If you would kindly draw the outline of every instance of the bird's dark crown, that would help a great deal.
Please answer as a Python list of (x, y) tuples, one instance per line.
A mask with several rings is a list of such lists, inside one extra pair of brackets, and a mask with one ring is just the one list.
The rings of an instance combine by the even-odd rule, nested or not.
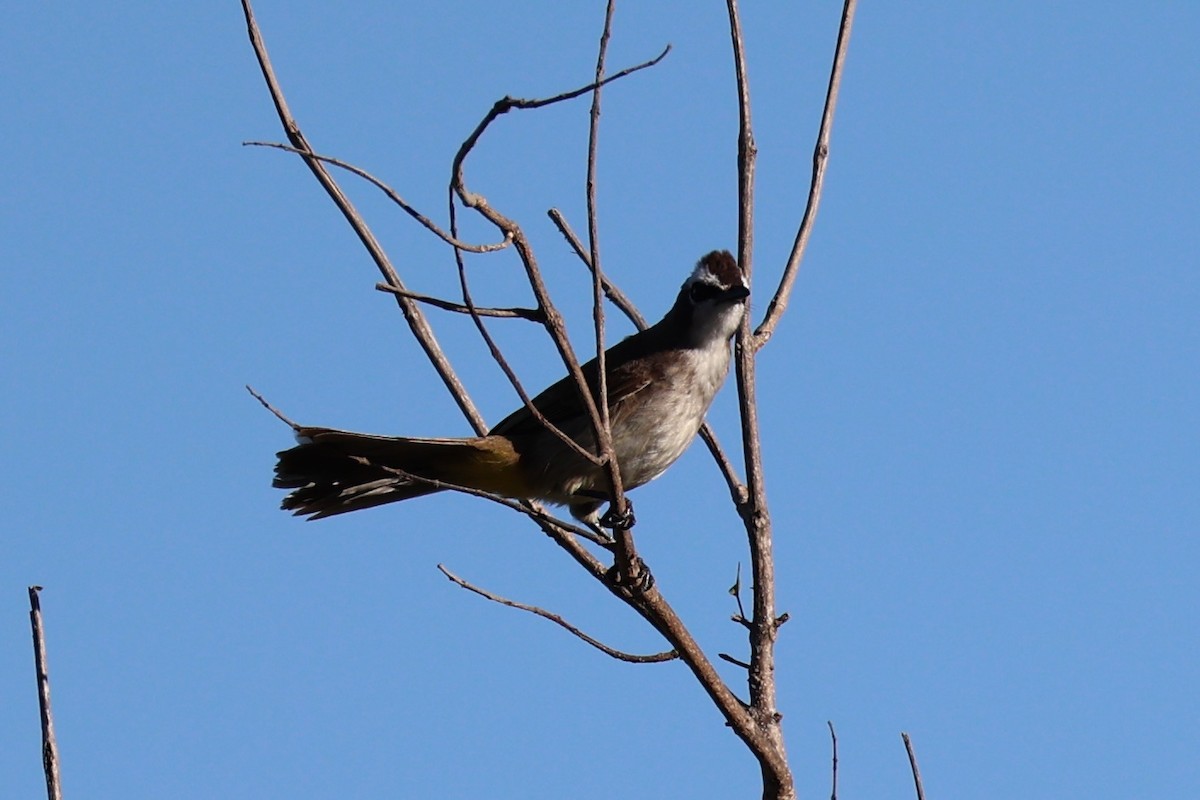
[(711, 281), (725, 289), (746, 285), (736, 260), (728, 250), (714, 250), (701, 258), (696, 267), (691, 277), (691, 281), (702, 280)]

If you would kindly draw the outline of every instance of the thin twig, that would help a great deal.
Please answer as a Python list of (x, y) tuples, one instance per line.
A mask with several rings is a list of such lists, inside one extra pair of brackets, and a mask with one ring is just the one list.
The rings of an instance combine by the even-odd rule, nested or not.
[[(601, 274), (602, 287), (607, 297), (635, 326), (640, 331), (649, 327), (649, 323), (623, 291), (605, 275)], [(584, 265), (593, 274), (591, 259), (581, 242), (561, 212), (555, 207), (546, 212)]]
[[(305, 163), (347, 220), (388, 284), (400, 288), (404, 285), (385, 252), (366, 223), (314, 152), (291, 113), (270, 61), (267, 50), (254, 16), (250, 0), (241, 0), (249, 38), (279, 118), (289, 142), (299, 151)], [(464, 415), (477, 433), (484, 434), (488, 428), (439, 344), (422, 311), (415, 301), (397, 295), (396, 300), (415, 338)]]
[(924, 800), (924, 794), (922, 782), (918, 765), (914, 750), (909, 736), (906, 732), (902, 732), (901, 735), (907, 754), (913, 776), (917, 800)]
[[(766, 496), (755, 384), (755, 361), (749, 314), (743, 316), (735, 342), (735, 370), (742, 427), (742, 445), (746, 474), (746, 501), (738, 507), (747, 533), (753, 594), (751, 626), (749, 633), (750, 665), (747, 679), (751, 711), (761, 733), (750, 746), (761, 766), (764, 783), (763, 797), (795, 797), (794, 781), (784, 746), (775, 679), (775, 584), (771, 521)], [(748, 285), (752, 285), (753, 249), (754, 176), (757, 150), (752, 129), (749, 81), (744, 50), (744, 41), (737, 0), (726, 0), (739, 108), (739, 125), (737, 153), (738, 192), (738, 262)]]
[(750, 664), (723, 652), (719, 652), (718, 657), (727, 662), (738, 666), (748, 670), (750, 669)]
[[(748, 502), (742, 510), (749, 541), (753, 595), (752, 607), (750, 696), (752, 704), (760, 714), (774, 716), (775, 698), (773, 654), (774, 580), (770, 521), (766, 501), (755, 389), (753, 348), (748, 346), (751, 336), (747, 314), (743, 319), (736, 338), (735, 355), (736, 375), (742, 426), (742, 442), (747, 475)], [(739, 265), (748, 279), (752, 271), (754, 180), (756, 154), (750, 114), (749, 81), (746, 66), (741, 25), (736, 0), (727, 0), (740, 118), (737, 156), (739, 183)]]
[(674, 650), (648, 655), (631, 654), (611, 647), (601, 642), (565, 620), (559, 615), (541, 608), (502, 597), (469, 582), (454, 574), (441, 563), (436, 567), (450, 580), (461, 587), (499, 604), (529, 612), (554, 622), (580, 639), (615, 659), (631, 663), (658, 663), (678, 659), (679, 655)]
[(736, 0), (727, 0), (727, 7), (738, 97), (739, 124), (738, 151), (738, 263), (749, 286), (752, 275), (754, 196), (754, 185), (757, 148), (753, 134), (748, 76), (744, 48), (744, 39)]
[(550, 524), (563, 532), (579, 536), (605, 548), (611, 548), (613, 542), (595, 530), (574, 525), (551, 515), (538, 503), (528, 500), (517, 500), (490, 492), (459, 484), (428, 478), (396, 468), (383, 465), (376, 465), (383, 471), (405, 481), (426, 485), (435, 489), (462, 493), (488, 500), (529, 517), (536, 522)]
[(741, 597), (741, 562), (739, 561), (736, 568), (735, 581), (728, 591), (735, 599), (738, 609), (738, 614), (733, 617), (734, 621), (738, 621), (748, 625), (748, 622), (745, 616), (745, 612)]
[[(603, 273), (600, 251), (596, 197), (596, 176), (601, 96), (607, 52), (616, 0), (608, 0), (602, 32), (599, 42), (590, 112), (585, 193), (593, 296), (592, 302), (596, 359), (597, 420), (595, 425), (599, 450), (606, 460), (606, 469), (609, 485), (610, 511), (619, 519), (625, 519), (629, 513), (629, 505), (625, 496), (615, 450), (613, 443), (608, 394), (605, 343), (605, 318), (603, 298)], [(632, 532), (628, 526), (620, 525), (614, 529), (616, 567), (620, 574), (633, 584), (640, 582), (640, 567)]]
[(820, 202), (829, 150), (830, 137), (857, 0), (845, 0), (823, 112), (813, 156), (813, 167), (807, 204), (790, 254), (778, 288), (767, 309), (764, 319), (754, 332), (753, 349), (761, 349), (771, 337), (788, 304), (796, 279), (801, 261), (811, 234)]
[[(470, 314), (470, 309), (465, 305), (452, 302), (426, 295), (420, 294), (379, 282), (375, 287), (378, 291), (396, 294), (445, 310), (457, 313)], [(504, 308), (496, 308), (476, 307), (475, 311), (481, 316), (501, 318), (518, 318), (540, 323), (544, 322), (544, 315), (536, 309), (516, 307)]]
[(59, 768), (59, 757), (55, 734), (51, 704), (46, 649), (39, 595), (42, 586), (28, 586), (30, 613), (41, 724), (43, 765), (47, 789), (48, 800), (61, 800), (62, 796)]
[(831, 737), (832, 749), (832, 781), (831, 800), (837, 800), (838, 762), (837, 737), (832, 721), (827, 721)]
[(365, 170), (341, 159), (310, 152), (281, 143), (260, 141), (244, 141), (243, 145), (278, 149), (318, 160), (350, 172), (362, 178), (378, 188), (413, 219), (451, 246), (473, 253), (485, 253), (494, 252), (508, 247), (511, 243), (508, 238), (496, 243), (480, 245), (463, 242), (447, 233), (431, 220), (409, 204), (391, 187)]
[(263, 405), (266, 409), (283, 422), (291, 427), (294, 431), (298, 431), (302, 427), (286, 416), (270, 403), (259, 393), (249, 385), (244, 386), (250, 394)]
[[(534, 109), (570, 100), (592, 91), (598, 86), (593, 83), (546, 98), (525, 99), (506, 96), (497, 101), (489, 113), (477, 126), (470, 136), (465, 140), (455, 161), (457, 165), (466, 153), (473, 149), (478, 139), (495, 118), (511, 110), (518, 109), (525, 110)], [(603, 79), (598, 85), (603, 86), (642, 70), (655, 66), (668, 55), (672, 48), (669, 43), (658, 56), (641, 63), (621, 70)]]

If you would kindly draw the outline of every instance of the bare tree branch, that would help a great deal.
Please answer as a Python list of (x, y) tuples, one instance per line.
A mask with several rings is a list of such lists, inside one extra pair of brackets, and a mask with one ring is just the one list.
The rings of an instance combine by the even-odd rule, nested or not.
[(845, 0), (823, 112), (813, 157), (813, 168), (807, 204), (787, 263), (778, 288), (768, 307), (764, 320), (754, 332), (753, 349), (761, 349), (771, 337), (788, 303), (798, 272), (801, 261), (812, 231), (821, 198), (832, 126), (857, 0)]
[(914, 750), (909, 735), (905, 732), (901, 733), (913, 776), (917, 800), (924, 800), (924, 794), (922, 782), (918, 765)]
[(260, 141), (245, 141), (242, 145), (277, 149), (307, 157), (338, 167), (362, 178), (378, 188), (390, 199), (411, 217), (448, 244), (464, 251), (475, 253), (485, 253), (494, 252), (507, 247), (512, 243), (507, 239), (491, 244), (477, 245), (463, 242), (451, 236), (432, 221), (409, 204), (391, 187), (365, 170), (340, 159), (306, 151), (299, 148), (280, 143)]
[(837, 736), (832, 721), (827, 721), (831, 737), (832, 749), (832, 781), (831, 800), (837, 800), (838, 755), (837, 748)]
[[(764, 783), (763, 797), (795, 798), (794, 780), (786, 757), (776, 696), (774, 644), (776, 640), (774, 563), (772, 549), (772, 529), (766, 497), (756, 396), (755, 357), (749, 314), (743, 317), (735, 342), (735, 369), (742, 426), (742, 441), (747, 483), (746, 502), (739, 508), (748, 536), (753, 594), (748, 683), (751, 714), (756, 724), (756, 736), (747, 742), (759, 761)], [(739, 264), (749, 284), (753, 271), (753, 228), (755, 163), (757, 151), (752, 130), (749, 83), (744, 50), (744, 41), (737, 0), (727, 0), (727, 5), (739, 109), (738, 158), (738, 244)]]
[(453, 491), (491, 501), (529, 517), (540, 525), (544, 524), (552, 526), (562, 535), (575, 535), (586, 539), (607, 549), (612, 548), (612, 541), (594, 530), (573, 525), (550, 514), (539, 504), (532, 501), (514, 499), (464, 485), (424, 477), (397, 468), (378, 465), (381, 470), (405, 481), (426, 485), (439, 490)]
[[(608, 299), (632, 321), (639, 331), (648, 328), (649, 324), (634, 304), (622, 290), (605, 275), (601, 274), (600, 277), (603, 290)], [(551, 208), (547, 213), (573, 250), (590, 272), (595, 275), (590, 257), (577, 236), (560, 210)]]
[(441, 563), (436, 567), (450, 580), (461, 587), (499, 604), (529, 612), (554, 622), (580, 639), (615, 659), (631, 663), (659, 663), (677, 659), (678, 655), (674, 650), (648, 655), (637, 655), (618, 650), (601, 642), (565, 620), (559, 615), (539, 607), (507, 599), (475, 585), (454, 574)]
[[(241, 0), (249, 37), (263, 76), (287, 138), (300, 154), (305, 163), (347, 220), (389, 285), (404, 289), (404, 285), (378, 241), (358, 212), (315, 154), (290, 111), (272, 66), (249, 0)], [(483, 434), (488, 427), (468, 395), (464, 386), (446, 357), (424, 315), (415, 301), (396, 295), (397, 302), (415, 338), (464, 415), (477, 433)]]
[(43, 765), (47, 789), (48, 800), (61, 800), (62, 794), (59, 770), (59, 757), (55, 734), (51, 704), (46, 647), (39, 596), (42, 586), (28, 586), (28, 593), (30, 604), (30, 613), (41, 724)]
[[(590, 112), (586, 180), (586, 198), (589, 250), (593, 289), (593, 315), (597, 373), (598, 418), (595, 425), (599, 449), (606, 461), (609, 486), (610, 512), (618, 519), (625, 520), (631, 517), (612, 440), (611, 420), (609, 411), (605, 346), (605, 318), (603, 296), (604, 279), (600, 251), (595, 185), (602, 86), (616, 0), (607, 0), (604, 24), (599, 42)], [(639, 582), (641, 569), (630, 525), (618, 525), (613, 529), (616, 546), (614, 552), (618, 573), (634, 584)]]
[(748, 670), (750, 668), (750, 664), (723, 652), (719, 652), (718, 657), (727, 662)]
[[(375, 287), (378, 291), (396, 294), (452, 312), (466, 314), (470, 314), (471, 310), (468, 306), (402, 289), (380, 282)], [(544, 323), (544, 316), (536, 309), (516, 307), (504, 308), (496, 308), (476, 307), (475, 312), (482, 316), (501, 318), (518, 318), (540, 323)]]
[(269, 402), (259, 393), (249, 385), (244, 386), (250, 394), (257, 400), (271, 413), (290, 427), (296, 432), (302, 427), (286, 416)]

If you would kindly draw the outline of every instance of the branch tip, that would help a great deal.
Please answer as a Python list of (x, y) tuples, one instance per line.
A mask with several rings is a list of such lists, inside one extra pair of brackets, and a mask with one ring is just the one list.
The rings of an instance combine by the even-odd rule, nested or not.
[(271, 404), (259, 393), (253, 388), (248, 383), (245, 387), (250, 394), (266, 409), (283, 422), (291, 427), (295, 431), (299, 431), (301, 426), (294, 422)]
[(924, 794), (922, 781), (914, 749), (909, 734), (901, 731), (901, 735), (906, 751), (913, 777), (917, 800), (924, 800)]
[(751, 668), (751, 664), (733, 657), (731, 655), (724, 653), (718, 653), (718, 657), (725, 661), (748, 670)]
[(616, 659), (630, 663), (659, 663), (676, 659), (680, 656), (675, 650), (648, 655), (631, 654), (613, 648), (588, 635), (559, 615), (539, 607), (507, 599), (475, 585), (461, 578), (439, 563), (436, 568), (451, 581), (459, 586), (498, 604), (525, 611), (553, 622), (595, 648)]

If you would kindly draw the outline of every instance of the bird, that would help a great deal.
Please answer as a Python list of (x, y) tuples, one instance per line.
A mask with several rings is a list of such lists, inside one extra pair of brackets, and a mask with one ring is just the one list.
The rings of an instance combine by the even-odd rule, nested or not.
[[(374, 435), (291, 423), (298, 445), (278, 453), (273, 487), (290, 490), (280, 507), (310, 519), (318, 519), (461, 487), (512, 498), (567, 506), (572, 516), (595, 530), (622, 524), (599, 514), (611, 491), (604, 468), (576, 453), (523, 405), (482, 436), (455, 438), (418, 438)], [(605, 352), (606, 387), (613, 447), (624, 489), (635, 489), (657, 478), (679, 458), (693, 440), (729, 371), (732, 338), (742, 321), (750, 292), (736, 260), (727, 250), (717, 250), (702, 257), (683, 284), (672, 306), (659, 322), (616, 343)], [(592, 424), (574, 380), (568, 375), (532, 398), (531, 403), (549, 421), (586, 451), (596, 452)], [(598, 403), (597, 360), (582, 365), (583, 376)]]

